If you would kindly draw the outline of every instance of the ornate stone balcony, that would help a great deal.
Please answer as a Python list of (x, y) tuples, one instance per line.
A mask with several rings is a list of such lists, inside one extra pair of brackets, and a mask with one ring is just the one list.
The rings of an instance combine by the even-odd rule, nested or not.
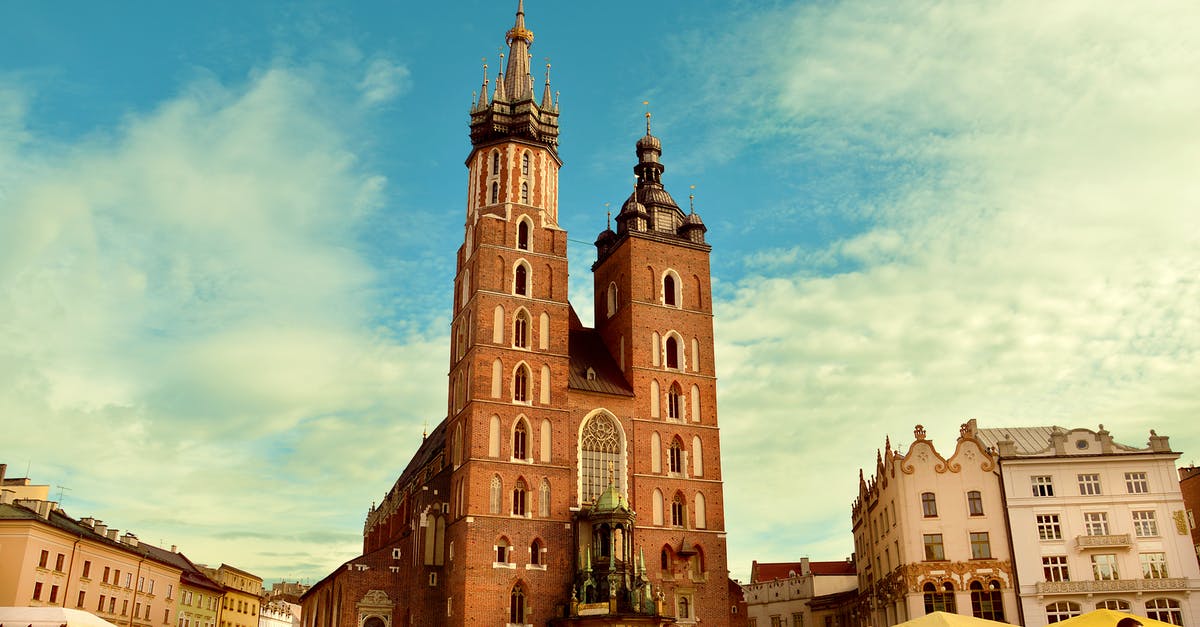
[(1082, 535), (1076, 536), (1075, 543), (1077, 550), (1082, 550), (1094, 548), (1129, 548), (1131, 544), (1129, 534), (1112, 534), (1108, 535)]
[(1166, 578), (1144, 579), (1098, 580), (1066, 581), (1058, 582), (1037, 582), (1036, 587), (1037, 595), (1084, 594), (1106, 592), (1133, 593), (1138, 592), (1165, 591), (1184, 591), (1189, 589), (1189, 580), (1185, 578)]

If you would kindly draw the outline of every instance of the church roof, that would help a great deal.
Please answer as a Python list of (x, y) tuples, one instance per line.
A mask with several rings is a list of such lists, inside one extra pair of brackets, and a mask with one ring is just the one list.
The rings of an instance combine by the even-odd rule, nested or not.
[(633, 396), (633, 392), (612, 357), (599, 333), (593, 329), (571, 329), (569, 336), (570, 369), (568, 382), (569, 388), (573, 389), (614, 395)]

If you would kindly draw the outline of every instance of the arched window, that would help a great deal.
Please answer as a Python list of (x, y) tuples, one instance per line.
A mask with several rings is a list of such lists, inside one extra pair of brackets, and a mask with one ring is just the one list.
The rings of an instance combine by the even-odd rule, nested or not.
[(607, 303), (607, 316), (610, 317), (614, 315), (617, 309), (618, 301), (618, 291), (615, 282), (610, 282), (610, 283), (607, 289), (607, 295), (606, 299)]
[(936, 496), (931, 492), (924, 492), (921, 496), (922, 508), (924, 517), (936, 517), (937, 515)]
[(666, 361), (666, 367), (675, 369), (679, 368), (679, 349), (678, 342), (674, 336), (668, 336), (665, 343)]
[(703, 462), (702, 443), (699, 436), (693, 436), (692, 445), (692, 453), (693, 475), (696, 477), (702, 477), (704, 473)]
[(682, 444), (677, 436), (672, 441), (668, 450), (668, 471), (671, 473), (681, 473), (683, 469), (683, 457)]
[(528, 368), (525, 364), (521, 364), (516, 369), (513, 378), (513, 398), (514, 402), (527, 403), (529, 402), (528, 390), (530, 374)]
[(1080, 615), (1081, 611), (1081, 606), (1077, 603), (1066, 601), (1060, 601), (1046, 605), (1047, 623), (1056, 623)]
[(682, 494), (677, 492), (674, 497), (671, 504), (671, 525), (675, 527), (683, 527), (685, 524), (685, 512), (686, 506)]
[(1096, 609), (1104, 609), (1128, 612), (1131, 608), (1131, 604), (1127, 601), (1119, 599), (1107, 599), (1096, 604)]
[(651, 459), (651, 473), (662, 473), (662, 468), (661, 460), (662, 450), (661, 439), (658, 432), (652, 432), (650, 449)]
[(525, 420), (519, 419), (514, 428), (512, 443), (512, 454), (514, 459), (521, 460), (527, 459), (528, 445), (528, 431)]
[(529, 296), (529, 286), (528, 269), (525, 264), (521, 263), (516, 266), (514, 270), (514, 274), (513, 293), (522, 296)]
[(509, 623), (514, 624), (526, 624), (526, 619), (525, 598), (523, 589), (521, 585), (517, 584), (513, 588), (510, 594), (510, 614)]
[(513, 330), (513, 345), (517, 348), (529, 348), (529, 329), (530, 323), (528, 313), (523, 309), (519, 309), (514, 317)]
[(541, 545), (540, 540), (536, 539), (532, 543), (530, 549), (530, 564), (535, 565), (541, 565)]
[(662, 281), (663, 299), (664, 305), (674, 307), (678, 306), (677, 279), (672, 273), (665, 273)]
[(502, 484), (499, 475), (494, 475), (491, 481), (489, 495), (489, 513), (494, 514), (499, 514), (501, 505), (502, 493)]
[(651, 380), (650, 385), (650, 414), (652, 418), (656, 418), (660, 417), (660, 387), (657, 380)]
[(498, 415), (492, 415), (489, 421), (489, 456), (494, 458), (500, 456), (500, 420)]
[(1002, 600), (999, 580), (990, 580), (986, 591), (980, 581), (974, 581), (969, 585), (972, 608), (973, 617), (994, 621), (1004, 622), (1003, 600)]
[(530, 171), (530, 155), (528, 152), (524, 152), (522, 156), (522, 175), (528, 175)]
[(541, 482), (539, 498), (539, 516), (544, 517), (550, 517), (551, 497), (551, 487), (548, 478), (543, 478)]
[(503, 306), (498, 305), (494, 308), (493, 315), (493, 343), (498, 344), (503, 342), (505, 311)]
[(706, 529), (706, 502), (703, 494), (698, 492), (695, 496), (695, 499), (693, 515), (695, 527), (699, 529)]
[(690, 413), (692, 422), (700, 422), (701, 418), (701, 414), (700, 391), (697, 385), (693, 384), (691, 387), (691, 402)]
[(529, 250), (530, 242), (530, 224), (527, 219), (523, 219), (518, 222), (517, 229), (517, 248), (521, 250)]
[(1146, 601), (1146, 610), (1148, 618), (1176, 625), (1183, 625), (1181, 606), (1179, 601), (1173, 599), (1163, 598), (1157, 598)]
[(658, 525), (660, 526), (664, 524), (664, 517), (663, 496), (661, 492), (658, 488), (655, 488), (652, 493), (652, 520), (654, 525)]
[(498, 541), (496, 548), (496, 562), (501, 563), (508, 563), (511, 557), (510, 546), (507, 538), (502, 537)]
[(490, 203), (494, 204), (498, 203), (499, 191), (499, 186), (498, 182), (493, 182), (491, 185), (491, 198)]
[(463, 439), (462, 424), (460, 423), (456, 425), (452, 442), (452, 462), (454, 467), (456, 468), (462, 464), (463, 457), (463, 453), (462, 449), (463, 445)]
[(491, 171), (492, 175), (498, 175), (500, 172), (500, 153), (497, 151), (493, 151), (491, 154)]
[(690, 618), (690, 612), (689, 599), (685, 596), (680, 596), (678, 604), (679, 608), (678, 617), (685, 619)]
[(612, 465), (612, 480), (618, 492), (623, 492), (624, 464), (624, 436), (619, 424), (608, 412), (599, 412), (584, 422), (581, 430), (580, 443), (580, 477), (581, 483), (580, 494), (582, 503), (591, 503), (605, 490), (609, 482), (609, 466)]
[(661, 551), (660, 558), (661, 562), (660, 567), (664, 572), (669, 570), (671, 563), (671, 559), (669, 547), (664, 547)]
[(512, 494), (512, 514), (516, 516), (526, 516), (526, 503), (527, 489), (524, 479), (518, 479)]
[(656, 367), (660, 365), (661, 354), (660, 343), (660, 335), (656, 332), (652, 332), (651, 341), (653, 349), (652, 352), (652, 365)]
[(682, 420), (683, 416), (683, 401), (682, 390), (677, 382), (671, 385), (668, 391), (667, 400), (667, 415), (669, 419), (678, 420)]
[(521, 202), (528, 205), (529, 197), (528, 184), (522, 181), (520, 188), (520, 194)]
[(540, 462), (547, 463), (551, 462), (552, 442), (552, 428), (548, 419), (543, 419), (540, 428), (539, 445), (540, 443)]
[(925, 610), (926, 614), (938, 611), (950, 613), (956, 613), (956, 605), (954, 597), (954, 588), (952, 582), (945, 582), (939, 587), (930, 581), (924, 584), (923, 590)]
[(544, 312), (539, 316), (539, 338), (538, 345), (540, 350), (547, 350), (549, 346), (550, 332), (550, 319), (548, 314)]
[(539, 389), (539, 402), (545, 405), (550, 404), (551, 376), (551, 371), (549, 365), (543, 365), (541, 369), (541, 375)]

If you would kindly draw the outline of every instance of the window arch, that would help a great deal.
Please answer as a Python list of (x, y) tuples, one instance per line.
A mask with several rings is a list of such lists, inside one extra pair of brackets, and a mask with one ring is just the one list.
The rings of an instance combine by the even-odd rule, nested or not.
[(658, 488), (655, 488), (652, 493), (652, 522), (654, 525), (661, 526), (664, 524), (664, 511), (663, 496), (661, 492)]
[(494, 308), (493, 317), (493, 343), (497, 344), (501, 344), (503, 340), (505, 313), (504, 307), (502, 305), (498, 305)]
[(699, 345), (698, 338), (693, 337), (691, 341), (691, 357), (690, 359), (692, 371), (697, 372), (699, 371)]
[(619, 493), (624, 493), (625, 455), (625, 437), (622, 427), (613, 415), (605, 410), (597, 410), (581, 424), (579, 440), (580, 488), (580, 498), (583, 503), (593, 502), (609, 485), (609, 466), (612, 465), (612, 482)]
[(512, 589), (510, 593), (509, 623), (514, 624), (526, 624), (526, 615), (525, 594), (522, 586), (519, 582)]
[(550, 404), (551, 376), (551, 371), (549, 366), (544, 364), (541, 369), (541, 376), (539, 386), (539, 402), (545, 405)]
[(1107, 599), (1096, 604), (1096, 609), (1104, 609), (1128, 612), (1131, 608), (1131, 604), (1127, 601), (1120, 599)]
[[(530, 250), (530, 244), (531, 224), (530, 220), (527, 216), (523, 216), (518, 220), (517, 227), (517, 234), (516, 247), (521, 250)], [(523, 195), (527, 193), (523, 190)]]
[(501, 157), (500, 152), (495, 150), (491, 152), (491, 175), (499, 175), (500, 171), (500, 161)]
[(650, 449), (651, 459), (651, 469), (652, 473), (662, 473), (662, 468), (661, 458), (662, 456), (662, 446), (661, 439), (658, 432), (652, 432)]
[(652, 379), (650, 383), (650, 414), (652, 418), (656, 418), (660, 417), (660, 387), (657, 380)]
[(672, 500), (671, 507), (671, 525), (675, 527), (684, 527), (686, 518), (686, 504), (681, 492), (676, 492)]
[(610, 282), (610, 283), (607, 289), (606, 299), (607, 307), (607, 316), (611, 317), (616, 313), (618, 302), (618, 289), (615, 282)]
[(549, 419), (543, 419), (540, 426), (539, 444), (540, 446), (540, 462), (547, 463), (551, 462), (552, 444), (552, 427)]
[(1179, 601), (1167, 598), (1157, 598), (1147, 601), (1145, 605), (1148, 618), (1176, 625), (1183, 625), (1181, 606)]
[(1046, 605), (1047, 623), (1056, 623), (1080, 615), (1081, 611), (1081, 606), (1077, 603), (1066, 601), (1060, 601)]
[(463, 272), (460, 287), (460, 307), (465, 307), (468, 301), (470, 294), (471, 281), (470, 270), (466, 268)]
[(668, 419), (677, 420), (682, 420), (684, 415), (683, 398), (682, 390), (677, 382), (673, 382), (668, 390), (667, 399), (667, 415)]
[(530, 172), (530, 153), (526, 150), (522, 155), (522, 175), (528, 175)]
[(691, 387), (691, 402), (690, 413), (692, 422), (700, 422), (701, 416), (700, 390), (697, 384), (693, 384)]
[(664, 337), (661, 349), (664, 357), (664, 367), (671, 369), (681, 369), (686, 367), (686, 361), (685, 348), (681, 337), (676, 331), (670, 331)]
[(513, 291), (513, 295), (526, 296), (530, 296), (530, 272), (528, 264), (523, 260), (517, 262), (514, 268)]
[(544, 312), (540, 314), (538, 346), (540, 350), (547, 350), (549, 345), (550, 333), (550, 318), (548, 314)]
[(513, 375), (513, 401), (519, 403), (529, 403), (529, 386), (530, 374), (528, 366), (522, 362), (516, 368)]
[(502, 365), (501, 360), (498, 358), (492, 362), (491, 387), (490, 394), (492, 398), (500, 398), (502, 395)]
[(529, 337), (530, 319), (529, 315), (525, 309), (521, 308), (515, 313), (513, 324), (513, 346), (517, 348), (529, 349)]
[(671, 549), (668, 545), (664, 545), (660, 553), (660, 566), (662, 571), (665, 572), (670, 571), (673, 560), (673, 553)]
[(499, 475), (494, 475), (490, 483), (489, 496), (489, 513), (494, 514), (499, 514), (501, 505), (502, 495), (502, 482)]
[(463, 464), (463, 437), (462, 424), (461, 422), (456, 425), (452, 442), (452, 462), (455, 469)]
[(954, 595), (954, 588), (952, 582), (944, 582), (940, 587), (931, 582), (926, 582), (923, 587), (924, 604), (926, 614), (938, 611), (950, 613), (956, 613), (956, 605)]
[(499, 197), (499, 183), (494, 181), (491, 185), (491, 191), (490, 204), (497, 204)]
[(489, 456), (494, 458), (500, 456), (500, 419), (498, 415), (492, 415), (489, 421)]
[(534, 539), (530, 547), (530, 565), (542, 565), (542, 560), (541, 555), (542, 547), (540, 539)]
[(541, 482), (539, 493), (539, 516), (544, 517), (550, 517), (551, 497), (551, 486), (548, 478), (543, 478)]
[(691, 617), (691, 610), (688, 596), (680, 596), (678, 602), (678, 617), (681, 618), (686, 619)]
[(678, 274), (673, 270), (666, 270), (662, 276), (661, 286), (662, 290), (661, 303), (666, 306), (673, 307), (680, 307), (682, 303), (680, 290), (681, 284)]
[(668, 450), (668, 472), (675, 474), (682, 473), (683, 469), (683, 448), (682, 443), (677, 436), (672, 441)]
[(515, 516), (525, 516), (527, 512), (527, 486), (524, 478), (518, 478), (512, 493), (512, 514)]
[(660, 366), (661, 355), (660, 353), (661, 349), (660, 346), (661, 338), (658, 332), (654, 331), (651, 336), (652, 350), (652, 365), (656, 367)]
[(520, 186), (520, 199), (523, 204), (528, 204), (529, 200), (529, 194), (528, 183), (522, 182)]
[(695, 527), (698, 529), (706, 529), (706, 500), (702, 493), (697, 492), (694, 501), (694, 517)]
[(527, 423), (524, 417), (519, 417), (515, 423), (512, 436), (512, 457), (517, 460), (524, 460), (528, 459), (528, 447), (529, 431)]
[(693, 475), (696, 477), (703, 477), (704, 471), (703, 465), (702, 442), (698, 435), (693, 437), (692, 442), (692, 455)]
[(980, 581), (972, 581), (969, 586), (972, 609), (972, 613), (974, 617), (993, 621), (1004, 622), (1004, 613), (1000, 582), (996, 580), (989, 580), (986, 590)]

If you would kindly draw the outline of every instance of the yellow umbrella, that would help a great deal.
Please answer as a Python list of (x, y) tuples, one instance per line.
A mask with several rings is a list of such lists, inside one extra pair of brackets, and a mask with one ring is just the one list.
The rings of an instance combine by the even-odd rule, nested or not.
[(899, 624), (895, 627), (997, 627), (1002, 625), (1008, 627), (1008, 623), (1000, 622), (963, 615), (937, 611)]
[(1121, 619), (1128, 618), (1135, 620), (1145, 627), (1176, 627), (1169, 623), (1110, 609), (1098, 609), (1054, 624), (1057, 627), (1115, 627)]

